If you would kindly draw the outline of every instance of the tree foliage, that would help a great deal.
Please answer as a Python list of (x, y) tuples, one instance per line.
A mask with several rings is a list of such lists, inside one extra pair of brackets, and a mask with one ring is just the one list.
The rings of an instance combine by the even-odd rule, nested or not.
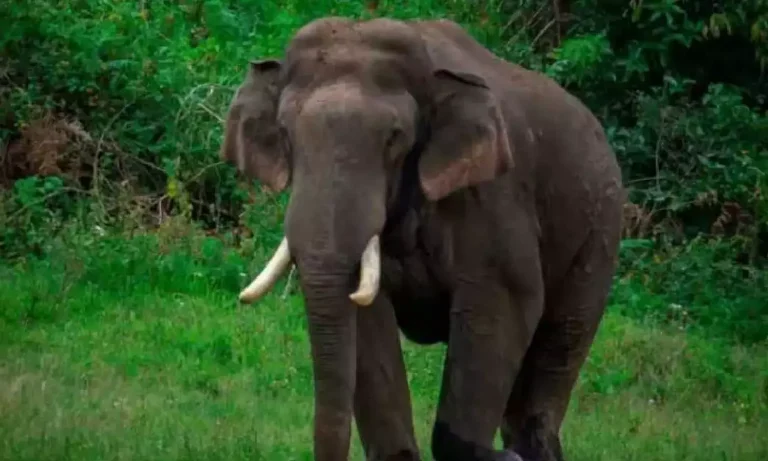
[(636, 238), (662, 234), (680, 240), (699, 234), (747, 237), (748, 259), (755, 264), (765, 252), (768, 205), (766, 194), (768, 163), (768, 83), (768, 0), (721, 1), (691, 0), (490, 0), (479, 2), (452, 0), (344, 2), (295, 0), (281, 2), (210, 0), (155, 1), (35, 0), (0, 4), (4, 27), (0, 35), (0, 133), (2, 137), (0, 243), (4, 255), (20, 254), (44, 241), (44, 230), (65, 219), (97, 216), (96, 221), (111, 223), (129, 218), (142, 225), (159, 223), (169, 215), (183, 215), (210, 229), (246, 228), (259, 233), (280, 222), (284, 198), (272, 199), (238, 179), (232, 168), (217, 161), (222, 117), (249, 59), (279, 55), (291, 34), (308, 20), (324, 15), (418, 17), (451, 17), (466, 26), (477, 38), (500, 55), (550, 75), (585, 101), (603, 121), (621, 163), (631, 201), (626, 236)]

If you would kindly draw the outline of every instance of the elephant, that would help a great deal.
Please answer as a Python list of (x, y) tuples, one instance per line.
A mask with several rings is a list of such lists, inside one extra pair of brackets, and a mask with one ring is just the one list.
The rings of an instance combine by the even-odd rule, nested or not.
[[(260, 300), (292, 266), (297, 270), (307, 318), (314, 388), (313, 457), (321, 461), (348, 459), (353, 418), (368, 460), (420, 460), (400, 336), (421, 345), (445, 343), (446, 356), (430, 445), (435, 460), (564, 460), (560, 430), (575, 383), (603, 316), (617, 264), (624, 190), (620, 168), (600, 122), (584, 103), (548, 77), (498, 57), (453, 20), (322, 17), (302, 25), (289, 40), (282, 57), (251, 60), (228, 108), (223, 127), (220, 158), (273, 194), (290, 188), (282, 242), (259, 275), (239, 294), (242, 304)], [(501, 432), (503, 447), (493, 447), (497, 431)]]

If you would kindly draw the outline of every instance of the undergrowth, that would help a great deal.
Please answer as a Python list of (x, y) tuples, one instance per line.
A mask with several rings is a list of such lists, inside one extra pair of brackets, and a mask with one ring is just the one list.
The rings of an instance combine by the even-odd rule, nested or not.
[(768, 276), (766, 269), (747, 264), (743, 261), (744, 243), (734, 239), (699, 237), (682, 245), (654, 244), (647, 240), (624, 240), (621, 255), (621, 265), (615, 281), (613, 296), (622, 313), (637, 319), (671, 325), (681, 330), (694, 330), (708, 337), (717, 337), (747, 344), (768, 342)]
[[(20, 4), (2, 3), (0, 13), (7, 23), (0, 36), (0, 134), (3, 148), (0, 165), (0, 187), (6, 191), (0, 215), (2, 227), (15, 229), (0, 238), (0, 254), (15, 257), (40, 243), (27, 237), (43, 208), (68, 216), (84, 199), (105, 221), (131, 214), (145, 225), (155, 225), (170, 213), (192, 218), (208, 229), (240, 227), (244, 207), (262, 198), (217, 158), (225, 109), (250, 60), (281, 56), (285, 43), (299, 27), (320, 16), (423, 18), (447, 17), (459, 22), (481, 42), (500, 55), (551, 76), (583, 100), (601, 119), (620, 161), (631, 201), (642, 208), (654, 225), (672, 219), (678, 237), (691, 238), (702, 232), (745, 236), (751, 240), (753, 256), (764, 259), (768, 204), (764, 193), (768, 163), (766, 80), (762, 69), (768, 61), (768, 12), (760, 0), (714, 7), (701, 0), (682, 5), (670, 0), (601, 4), (589, 0), (557, 1), (571, 8), (565, 36), (549, 3), (530, 0), (490, 0), (478, 3), (450, 0), (343, 2), (294, 0), (279, 2), (210, 0), (170, 2), (36, 0)], [(56, 184), (42, 178), (56, 176)]]

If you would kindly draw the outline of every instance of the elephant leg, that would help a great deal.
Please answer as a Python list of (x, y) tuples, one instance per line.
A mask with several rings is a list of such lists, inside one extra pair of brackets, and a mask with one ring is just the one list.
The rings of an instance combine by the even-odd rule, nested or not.
[(493, 439), (501, 421), (515, 376), (542, 312), (543, 301), (540, 289), (523, 290), (513, 294), (506, 286), (485, 280), (478, 282), (464, 284), (455, 292), (451, 307), (450, 334), (437, 415), (432, 438), (432, 450), (436, 461), (503, 460), (520, 459), (512, 452), (494, 452)]
[(354, 415), (367, 460), (372, 461), (418, 461), (420, 457), (414, 434), (411, 403), (400, 340), (393, 307), (384, 293), (380, 293), (372, 305), (357, 310), (357, 370), (354, 400)]
[(513, 449), (527, 461), (564, 461), (559, 432), (575, 383), (593, 341), (605, 308), (615, 268), (615, 256), (618, 240), (618, 232), (592, 232), (574, 260), (569, 271), (560, 286), (548, 292), (548, 298), (546, 308), (517, 378), (505, 412), (501, 431), (505, 447)]

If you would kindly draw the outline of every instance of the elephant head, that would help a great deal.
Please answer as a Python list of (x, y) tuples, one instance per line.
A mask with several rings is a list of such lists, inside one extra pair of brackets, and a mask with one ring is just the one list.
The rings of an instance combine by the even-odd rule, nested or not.
[(379, 238), (398, 192), (408, 180), (417, 182), (426, 200), (437, 201), (457, 190), (495, 178), (509, 169), (513, 161), (500, 105), (481, 76), (438, 59), (416, 25), (384, 19), (361, 22), (328, 17), (308, 24), (298, 31), (289, 44), (284, 59), (250, 62), (245, 81), (234, 96), (226, 121), (221, 157), (276, 192), (291, 186), (291, 195), (286, 214), (284, 239), (264, 270), (241, 294), (242, 302), (253, 302), (266, 293), (293, 262), (297, 265), (307, 309), (315, 379), (315, 459), (346, 459), (355, 376), (355, 307), (371, 304), (378, 294), (380, 274)]

